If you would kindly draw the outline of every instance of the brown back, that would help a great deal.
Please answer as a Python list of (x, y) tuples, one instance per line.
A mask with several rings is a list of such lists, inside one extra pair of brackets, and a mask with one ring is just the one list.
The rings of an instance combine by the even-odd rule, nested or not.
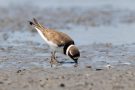
[(66, 34), (62, 32), (54, 31), (56, 30), (46, 28), (41, 24), (34, 18), (33, 17), (33, 21), (30, 21), (30, 25), (31, 25), (35, 26), (33, 27), (41, 31), (48, 40), (54, 42), (55, 43), (59, 46), (63, 46), (67, 44), (68, 43), (73, 43), (74, 45), (74, 41)]
[(44, 31), (43, 33), (47, 38), (47, 39), (52, 41), (58, 45), (59, 46), (63, 46), (68, 43), (71, 42), (75, 43), (74, 42), (67, 34), (64, 34), (66, 33), (56, 31), (51, 29), (47, 29), (45, 33)]

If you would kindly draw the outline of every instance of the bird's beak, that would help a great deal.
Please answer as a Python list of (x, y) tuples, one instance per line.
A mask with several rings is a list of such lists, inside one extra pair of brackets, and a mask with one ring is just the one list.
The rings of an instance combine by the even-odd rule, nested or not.
[(77, 65), (78, 63), (78, 59), (74, 59), (74, 61)]
[(77, 67), (78, 65), (78, 59), (74, 59), (75, 64), (74, 67)]

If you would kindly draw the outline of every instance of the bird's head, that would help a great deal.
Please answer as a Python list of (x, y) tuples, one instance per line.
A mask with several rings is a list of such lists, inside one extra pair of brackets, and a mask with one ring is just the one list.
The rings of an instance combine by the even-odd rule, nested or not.
[(72, 59), (73, 59), (76, 64), (78, 64), (78, 60), (80, 56), (80, 54), (79, 49), (74, 45), (70, 45), (67, 49), (66, 54)]

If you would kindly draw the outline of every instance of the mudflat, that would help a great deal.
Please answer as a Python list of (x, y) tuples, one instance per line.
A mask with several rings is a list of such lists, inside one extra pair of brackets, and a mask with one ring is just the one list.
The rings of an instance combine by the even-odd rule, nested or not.
[[(85, 8), (85, 4), (81, 4), (83, 0), (77, 1), (81, 3), (65, 4), (68, 2), (62, 2), (65, 6), (57, 7), (60, 5), (50, 2), (47, 7), (43, 7), (33, 6), (37, 3), (35, 3), (30, 6), (28, 4), (24, 4), (20, 5), (12, 4), (9, 6), (4, 6), (0, 8), (0, 46), (0, 90), (64, 90), (124, 90), (134, 90), (135, 88), (135, 41), (134, 37), (135, 33), (134, 28), (135, 30), (135, 11), (131, 9), (131, 3), (127, 0), (126, 1), (129, 8), (126, 8), (120, 4), (120, 1), (118, 2), (121, 6), (114, 8), (115, 3), (107, 2), (107, 4), (99, 6), (96, 4), (92, 7), (87, 3)], [(30, 27), (28, 21), (32, 19), (33, 17), (38, 19), (39, 22), (43, 23), (46, 27), (55, 29), (66, 33), (73, 38), (81, 53), (81, 56), (79, 60), (79, 67), (74, 67), (73, 61), (68, 57), (62, 54), (57, 53), (57, 60), (62, 63), (58, 65), (54, 65), (51, 69), (50, 62), (50, 52), (47, 45), (38, 34), (35, 30)], [(56, 7), (50, 7), (51, 4)]]

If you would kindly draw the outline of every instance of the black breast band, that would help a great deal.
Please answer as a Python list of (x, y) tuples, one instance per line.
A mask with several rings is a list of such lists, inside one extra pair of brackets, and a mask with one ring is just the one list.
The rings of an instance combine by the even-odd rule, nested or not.
[(67, 48), (71, 45), (74, 45), (74, 42), (72, 41), (65, 44), (67, 45), (64, 45), (63, 52), (66, 56), (66, 52)]

